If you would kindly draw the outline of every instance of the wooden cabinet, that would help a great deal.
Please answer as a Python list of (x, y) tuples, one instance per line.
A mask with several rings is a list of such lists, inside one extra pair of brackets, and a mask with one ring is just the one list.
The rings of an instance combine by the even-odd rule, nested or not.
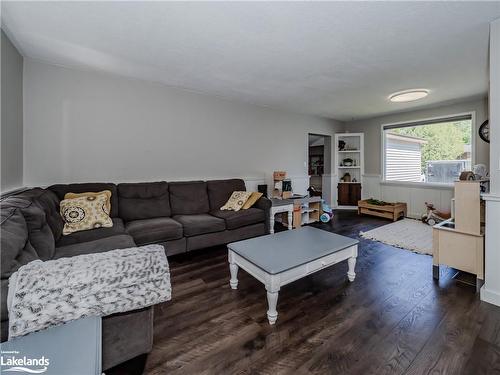
[(361, 200), (361, 183), (338, 183), (338, 206), (357, 206), (359, 200)]

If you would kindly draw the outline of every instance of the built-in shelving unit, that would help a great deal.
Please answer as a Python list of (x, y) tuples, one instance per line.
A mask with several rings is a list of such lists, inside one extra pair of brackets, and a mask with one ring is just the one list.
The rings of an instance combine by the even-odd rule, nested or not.
[[(335, 145), (336, 149), (335, 156), (335, 177), (337, 180), (337, 198), (335, 201), (335, 208), (342, 209), (353, 209), (357, 208), (357, 200), (361, 198), (362, 181), (364, 173), (364, 133), (339, 133), (335, 135)], [(344, 142), (344, 148), (339, 150), (340, 141)]]

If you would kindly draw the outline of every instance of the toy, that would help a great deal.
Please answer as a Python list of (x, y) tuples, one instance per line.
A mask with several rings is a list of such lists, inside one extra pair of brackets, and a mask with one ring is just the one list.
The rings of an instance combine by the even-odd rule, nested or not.
[(432, 203), (425, 202), (426, 207), (427, 209), (427, 213), (423, 215), (422, 216), (422, 222), (432, 226), (448, 219), (451, 217), (451, 213), (447, 212), (442, 212), (436, 209)]
[(321, 222), (326, 223), (328, 223), (333, 217), (333, 211), (331, 207), (323, 200), (322, 203), (322, 207), (323, 213), (320, 217)]

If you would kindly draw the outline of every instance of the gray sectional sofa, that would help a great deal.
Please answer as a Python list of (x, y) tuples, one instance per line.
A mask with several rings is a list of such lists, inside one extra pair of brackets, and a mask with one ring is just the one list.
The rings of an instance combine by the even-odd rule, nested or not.
[[(239, 212), (220, 210), (233, 191), (246, 190), (244, 181), (239, 179), (207, 181), (124, 183), (117, 185), (110, 183), (59, 184), (44, 188), (33, 188), (5, 199), (1, 203), (1, 341), (7, 340), (8, 320), (6, 301), (9, 276), (21, 266), (35, 259), (47, 260), (149, 244), (160, 244), (164, 246), (167, 256), (223, 244), (268, 233), (270, 202), (267, 198), (260, 198), (253, 207)], [(103, 369), (107, 369), (134, 357), (149, 352), (152, 346), (153, 308), (147, 308), (126, 313), (113, 315), (103, 319)], [(78, 232), (62, 236), (63, 222), (59, 212), (59, 203), (67, 193), (95, 192), (109, 189), (112, 193), (110, 215), (113, 221), (113, 227)]]

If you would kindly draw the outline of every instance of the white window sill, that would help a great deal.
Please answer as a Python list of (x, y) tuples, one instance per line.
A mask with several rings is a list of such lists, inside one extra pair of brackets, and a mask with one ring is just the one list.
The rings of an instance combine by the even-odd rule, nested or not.
[(394, 181), (389, 181), (383, 180), (379, 183), (382, 185), (393, 186), (410, 187), (417, 188), (438, 189), (451, 190), (455, 187), (453, 183), (434, 183), (416, 182)]

